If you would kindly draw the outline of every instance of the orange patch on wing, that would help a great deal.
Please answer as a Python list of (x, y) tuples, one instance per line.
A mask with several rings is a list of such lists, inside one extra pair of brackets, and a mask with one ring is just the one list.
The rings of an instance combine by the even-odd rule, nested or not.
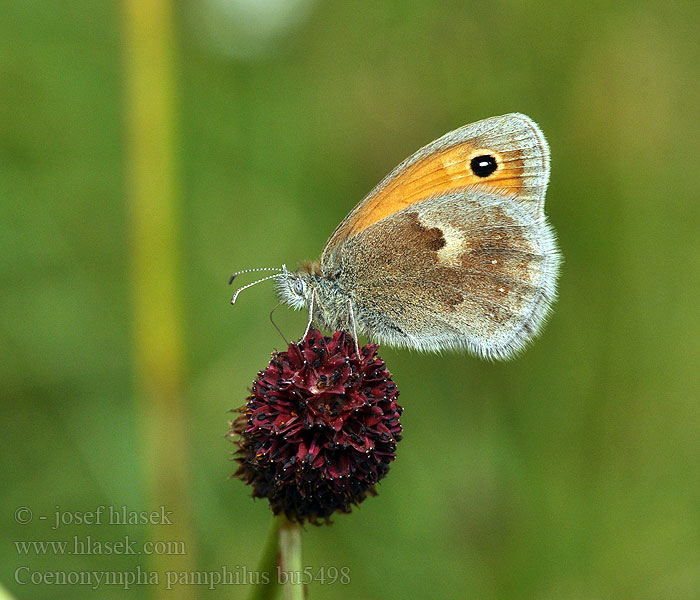
[[(515, 194), (524, 186), (523, 177), (524, 165), (521, 152), (518, 150), (500, 153), (476, 147), (471, 144), (460, 144), (422, 159), (408, 167), (364, 200), (360, 209), (339, 233), (343, 237), (352, 237), (377, 222), (409, 206), (420, 203), (434, 196), (454, 191), (469, 186), (478, 186), (483, 189)], [(498, 167), (494, 173), (486, 177), (478, 177), (471, 171), (471, 159), (482, 154), (494, 155), (498, 161)]]

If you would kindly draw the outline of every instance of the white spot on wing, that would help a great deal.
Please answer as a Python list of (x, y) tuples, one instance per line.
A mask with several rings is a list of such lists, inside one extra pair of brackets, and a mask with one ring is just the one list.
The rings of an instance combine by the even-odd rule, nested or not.
[(431, 219), (429, 215), (419, 213), (419, 221), (422, 226), (428, 228), (437, 228), (441, 230), (445, 241), (445, 245), (437, 251), (438, 257), (441, 262), (451, 266), (459, 266), (460, 262), (460, 255), (467, 251), (464, 231), (440, 221)]

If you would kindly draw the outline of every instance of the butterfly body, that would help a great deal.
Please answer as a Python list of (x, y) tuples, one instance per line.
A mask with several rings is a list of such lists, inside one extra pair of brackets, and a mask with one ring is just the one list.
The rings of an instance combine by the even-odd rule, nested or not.
[(553, 231), (547, 223), (543, 208), (549, 169), (549, 149), (539, 129), (527, 116), (512, 114), (485, 120), (459, 129), (427, 145), (397, 167), (346, 217), (329, 239), (318, 262), (305, 264), (295, 273), (286, 272), (278, 278), (278, 293), (283, 301), (296, 308), (310, 307), (314, 322), (331, 330), (344, 329), (364, 334), (377, 342), (423, 350), (464, 349), (485, 358), (506, 358), (517, 352), (537, 333), (555, 297), (555, 285), (560, 259)]

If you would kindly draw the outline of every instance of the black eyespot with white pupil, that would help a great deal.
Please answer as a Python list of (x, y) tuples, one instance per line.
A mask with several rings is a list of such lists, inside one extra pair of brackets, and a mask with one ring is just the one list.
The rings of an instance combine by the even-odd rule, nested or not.
[(302, 279), (296, 279), (294, 282), (293, 286), (293, 290), (297, 295), (302, 296), (304, 292), (304, 283)]
[(474, 174), (479, 177), (486, 177), (495, 172), (498, 166), (496, 158), (491, 155), (481, 155), (472, 159), (470, 165)]

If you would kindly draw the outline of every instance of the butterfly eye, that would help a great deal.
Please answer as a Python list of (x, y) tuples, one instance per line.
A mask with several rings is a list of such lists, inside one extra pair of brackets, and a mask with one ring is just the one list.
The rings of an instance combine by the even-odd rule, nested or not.
[(302, 279), (299, 278), (294, 281), (293, 286), (293, 290), (297, 295), (302, 296), (304, 292), (305, 287), (304, 283)]
[(474, 174), (479, 177), (486, 177), (492, 174), (497, 169), (498, 165), (495, 157), (490, 155), (481, 155), (472, 159), (470, 165)]

